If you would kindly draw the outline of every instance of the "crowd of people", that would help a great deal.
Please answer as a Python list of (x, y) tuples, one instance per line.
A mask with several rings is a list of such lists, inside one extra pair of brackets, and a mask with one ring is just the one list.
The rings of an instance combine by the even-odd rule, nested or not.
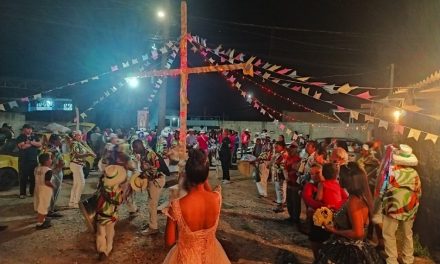
[[(270, 199), (268, 188), (272, 182), (275, 192), (273, 212), (277, 213), (288, 212), (290, 222), (309, 235), (316, 263), (380, 263), (384, 261), (369, 241), (375, 238), (378, 249), (384, 248), (387, 263), (397, 263), (396, 230), (401, 225), (404, 233), (403, 248), (402, 252), (404, 263), (413, 263), (412, 225), (418, 208), (421, 191), (420, 179), (415, 168), (418, 162), (410, 147), (406, 145), (382, 147), (378, 141), (351, 147), (359, 148), (359, 156), (350, 161), (346, 142), (328, 139), (318, 143), (295, 131), (288, 143), (282, 134), (273, 140), (267, 130), (252, 136), (247, 128), (240, 133), (228, 129), (205, 131), (196, 131), (189, 129), (186, 139), (188, 158), (183, 164), (184, 172), (179, 174), (179, 188), (183, 192), (162, 211), (168, 216), (165, 238), (168, 245), (174, 245), (164, 263), (230, 263), (215, 236), (221, 209), (221, 188), (212, 190), (207, 180), (210, 166), (221, 164), (223, 175), (222, 184), (232, 183), (229, 171), (240, 149), (242, 159), (250, 159), (255, 168), (254, 177), (259, 199)], [(96, 194), (96, 244), (100, 258), (106, 258), (112, 251), (119, 206), (125, 202), (131, 215), (136, 216), (139, 212), (133, 197), (138, 190), (147, 191), (149, 199), (149, 220), (141, 232), (147, 236), (159, 233), (158, 214), (159, 198), (166, 182), (166, 176), (179, 171), (170, 169), (182, 163), (175, 151), (179, 144), (179, 131), (166, 128), (158, 134), (154, 131), (116, 130), (106, 129), (102, 131), (97, 127), (88, 134), (77, 131), (64, 138), (70, 152), (70, 168), (73, 178), (69, 208), (81, 208), (81, 197), (85, 182), (83, 167), (88, 157), (95, 159), (93, 166), (100, 170), (101, 175)], [(16, 141), (20, 154), (20, 198), (34, 195), (34, 208), (38, 215), (36, 229), (45, 229), (51, 226), (50, 218), (62, 216), (57, 212), (56, 202), (62, 184), (64, 162), (62, 153), (63, 143), (59, 135), (53, 134), (44, 143), (34, 134), (30, 125), (24, 125)], [(324, 217), (318, 214), (324, 211), (333, 213), (332, 221), (320, 225), (316, 219)], [(301, 219), (302, 204), (305, 204), (306, 220)]]

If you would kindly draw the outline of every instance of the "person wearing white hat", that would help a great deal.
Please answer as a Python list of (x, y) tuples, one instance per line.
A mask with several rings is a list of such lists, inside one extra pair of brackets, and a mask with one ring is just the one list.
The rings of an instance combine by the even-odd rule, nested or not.
[(403, 263), (413, 263), (414, 259), (413, 234), (412, 229), (415, 217), (417, 213), (422, 190), (420, 178), (417, 172), (413, 167), (418, 165), (418, 159), (412, 152), (412, 148), (407, 145), (401, 144), (397, 150), (395, 150), (392, 156), (392, 169), (385, 184), (385, 191), (383, 197), (383, 232), (385, 251), (387, 257), (386, 262), (390, 264), (397, 264), (398, 253), (396, 239), (396, 232), (399, 226), (403, 233), (402, 250), (402, 257)]
[(97, 157), (97, 156), (82, 143), (82, 135), (81, 131), (73, 131), (73, 140), (71, 144), (70, 161), (70, 170), (72, 171), (73, 179), (73, 185), (71, 190), (71, 194), (69, 203), (69, 207), (74, 208), (79, 208), (78, 204), (81, 198), (82, 193), (85, 185), (85, 179), (83, 169), (84, 164), (85, 166), (85, 158), (89, 156)]
[(101, 184), (98, 201), (96, 216), (97, 227), (96, 240), (96, 247), (99, 255), (99, 259), (102, 260), (108, 257), (113, 247), (113, 241), (115, 233), (115, 225), (118, 218), (118, 206), (123, 202), (121, 184), (123, 184), (127, 179), (126, 169), (122, 166), (118, 165), (110, 165), (105, 168), (104, 173), (101, 179)]

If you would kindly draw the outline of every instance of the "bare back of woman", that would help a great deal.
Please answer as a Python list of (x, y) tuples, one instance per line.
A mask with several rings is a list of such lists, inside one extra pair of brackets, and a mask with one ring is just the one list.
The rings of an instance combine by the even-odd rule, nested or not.
[(205, 190), (193, 190), (186, 196), (180, 199), (180, 205), (182, 213), (184, 220), (191, 231), (194, 232), (201, 230), (208, 229), (214, 226), (219, 216), (220, 208), (220, 195), (216, 192), (212, 192)]

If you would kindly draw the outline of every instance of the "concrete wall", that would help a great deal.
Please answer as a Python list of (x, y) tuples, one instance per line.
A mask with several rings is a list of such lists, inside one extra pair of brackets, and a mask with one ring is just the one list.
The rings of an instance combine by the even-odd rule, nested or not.
[(20, 113), (6, 112), (0, 112), (0, 126), (4, 124), (2, 123), (7, 123), (12, 127), (15, 134), (15, 136), (19, 135), (22, 127), (25, 123), (25, 115)]
[[(348, 128), (345, 124), (335, 123), (317, 123), (295, 122), (283, 122), (289, 130), (296, 131), (305, 135), (309, 134), (311, 138), (315, 139), (320, 138), (331, 137), (354, 138), (358, 139), (361, 141), (367, 141), (371, 139), (371, 129), (362, 126), (358, 124), (350, 124)], [(220, 126), (223, 128), (229, 128), (237, 131), (241, 131), (247, 128), (253, 133), (260, 132), (264, 129), (273, 132), (272, 135), (276, 135), (283, 134), (287, 139), (289, 138), (287, 134), (279, 129), (273, 122), (245, 121), (220, 121)]]

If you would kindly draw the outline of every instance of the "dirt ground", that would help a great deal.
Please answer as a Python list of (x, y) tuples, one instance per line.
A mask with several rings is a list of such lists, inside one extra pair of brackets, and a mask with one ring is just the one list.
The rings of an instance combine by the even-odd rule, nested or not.
[[(276, 214), (271, 211), (273, 205), (271, 199), (261, 199), (257, 198), (255, 185), (252, 179), (242, 176), (236, 171), (231, 171), (232, 184), (223, 186), (223, 204), (221, 218), (217, 235), (232, 263), (312, 263), (312, 255), (307, 237), (299, 232), (295, 226), (291, 225), (286, 221), (287, 213)], [(69, 178), (63, 182), (61, 197), (58, 203), (64, 217), (52, 221), (53, 226), (49, 229), (39, 231), (35, 230), (35, 215), (33, 211), (32, 197), (21, 200), (17, 198), (18, 189), (0, 193), (0, 225), (8, 225), (8, 229), (0, 233), (0, 263), (98, 263), (95, 248), (95, 237), (87, 229), (79, 210), (65, 208), (67, 206), (72, 182)], [(147, 223), (147, 193), (136, 194), (136, 202), (140, 209), (140, 215), (132, 219), (128, 217), (127, 209), (124, 205), (120, 207), (120, 220), (116, 226), (116, 233), (113, 252), (104, 263), (126, 264), (131, 263), (162, 263), (168, 251), (164, 244), (163, 234), (166, 222), (165, 216), (161, 215), (159, 219), (161, 234), (150, 237), (144, 236), (138, 233), (141, 227)], [(96, 186), (97, 174), (91, 176), (86, 181), (85, 194), (91, 194)], [(211, 171), (209, 180), (213, 186), (219, 184), (215, 171)], [(161, 202), (166, 201), (169, 195), (166, 188), (162, 195)], [(417, 259), (416, 263), (433, 263), (432, 261), (424, 259)], [(274, 197), (273, 185), (269, 185), (270, 197)]]

